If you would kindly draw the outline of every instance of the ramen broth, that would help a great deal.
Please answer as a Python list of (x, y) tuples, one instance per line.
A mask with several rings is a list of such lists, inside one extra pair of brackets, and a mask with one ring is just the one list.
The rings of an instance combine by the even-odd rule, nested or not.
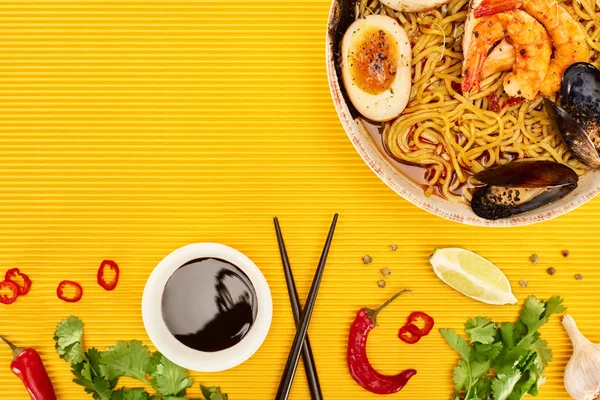
[[(359, 118), (356, 119), (358, 124), (364, 126), (366, 131), (380, 153), (391, 165), (411, 182), (422, 188), (424, 192), (431, 187), (427, 183), (427, 177), (430, 172), (427, 168), (415, 165), (410, 165), (399, 161), (389, 155), (386, 151), (383, 144), (383, 132), (387, 123), (376, 123)], [(467, 182), (459, 187), (458, 190), (451, 192), (457, 195), (463, 195), (466, 189), (475, 187)], [(444, 198), (437, 185), (432, 187), (434, 189), (432, 194)], [(451, 179), (458, 179), (454, 175)], [(468, 170), (463, 172), (468, 174)]]

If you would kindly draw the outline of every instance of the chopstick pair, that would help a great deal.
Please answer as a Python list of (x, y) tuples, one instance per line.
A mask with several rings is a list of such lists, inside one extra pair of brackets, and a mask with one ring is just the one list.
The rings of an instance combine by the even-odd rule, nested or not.
[(275, 400), (287, 400), (289, 395), (301, 352), (303, 359), (312, 400), (322, 400), (323, 398), (310, 343), (306, 334), (312, 314), (324, 269), (338, 218), (338, 214), (335, 214), (321, 256), (307, 299), (303, 313), (302, 312), (298, 295), (278, 219), (274, 218), (275, 227), (292, 309), (297, 330), (282, 376)]

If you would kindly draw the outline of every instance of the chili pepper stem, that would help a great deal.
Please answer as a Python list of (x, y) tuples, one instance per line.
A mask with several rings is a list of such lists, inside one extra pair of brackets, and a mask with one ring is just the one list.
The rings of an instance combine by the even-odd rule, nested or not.
[(16, 346), (6, 338), (0, 336), (0, 340), (9, 346), (13, 354), (13, 357), (16, 358), (24, 349)]
[(407, 292), (411, 292), (411, 290), (409, 289), (404, 289), (393, 296), (378, 308), (374, 310), (369, 308), (365, 309), (366, 312), (369, 317), (373, 322), (375, 325), (377, 322), (377, 315), (397, 298), (401, 295)]

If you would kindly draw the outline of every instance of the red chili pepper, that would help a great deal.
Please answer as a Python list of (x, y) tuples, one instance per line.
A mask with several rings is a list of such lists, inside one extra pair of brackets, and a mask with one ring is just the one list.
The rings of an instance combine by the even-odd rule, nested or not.
[(452, 89), (456, 91), (457, 93), (462, 95), (463, 94), (462, 89), (462, 85), (460, 83), (452, 81), (451, 84)]
[(508, 99), (506, 103), (507, 105), (511, 106), (519, 104), (522, 102), (522, 98), (518, 97), (514, 97), (509, 99)]
[[(18, 295), (26, 295), (30, 291), (32, 283), (31, 279), (25, 274), (20, 272), (18, 268), (12, 268), (7, 271), (5, 275), (5, 280), (10, 281), (14, 283), (18, 286), (19, 291)], [(22, 284), (18, 283), (22, 280)]]
[[(117, 263), (111, 260), (103, 260), (98, 270), (97, 276), (97, 280), (98, 284), (106, 290), (110, 291), (116, 288), (119, 278), (120, 271)], [(108, 269), (113, 272), (113, 278), (109, 281), (106, 280), (107, 270)]]
[(20, 378), (28, 391), (32, 400), (57, 400), (54, 389), (40, 356), (38, 352), (31, 348), (18, 348), (9, 341), (1, 337), (0, 339), (10, 347), (13, 353), (13, 360), (10, 365), (12, 372)]
[[(2, 281), (0, 284), (0, 303), (5, 304), (11, 304), (15, 302), (19, 294), (19, 286), (11, 281)], [(8, 294), (4, 293), (8, 290)]]
[(358, 311), (357, 315), (350, 329), (348, 347), (347, 360), (351, 376), (360, 386), (373, 393), (378, 394), (390, 394), (400, 391), (417, 371), (413, 369), (406, 370), (397, 375), (391, 376), (382, 375), (376, 371), (369, 363), (366, 351), (366, 344), (369, 332), (376, 326), (376, 318), (379, 312), (399, 296), (410, 290), (403, 290), (395, 295), (380, 307), (375, 310), (364, 308)]
[[(434, 319), (426, 313), (422, 312), (414, 312), (409, 315), (407, 321), (407, 325), (411, 324), (415, 326), (419, 329), (419, 336), (426, 336), (430, 333), (434, 326)], [(423, 328), (419, 328), (420, 324), (417, 323), (422, 320)]]
[(418, 342), (422, 337), (421, 332), (418, 327), (412, 324), (406, 324), (399, 330), (398, 336), (401, 340), (408, 344), (414, 344)]
[(489, 103), (489, 110), (493, 112), (497, 112), (501, 111), (502, 107), (500, 104), (498, 97), (495, 93), (491, 93), (488, 97)]
[[(66, 280), (61, 282), (60, 282), (57, 288), (57, 294), (58, 298), (66, 302), (76, 302), (81, 299), (83, 294), (83, 290), (80, 284), (76, 282)], [(69, 295), (65, 294), (65, 289), (69, 288), (74, 290), (74, 295)]]

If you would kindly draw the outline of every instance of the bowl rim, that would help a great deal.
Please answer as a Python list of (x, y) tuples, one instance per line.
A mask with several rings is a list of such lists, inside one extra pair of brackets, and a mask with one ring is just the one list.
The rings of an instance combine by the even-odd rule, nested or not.
[[(156, 266), (146, 282), (142, 298), (142, 316), (145, 329), (150, 339), (157, 349), (171, 361), (187, 369), (202, 372), (218, 372), (233, 368), (246, 361), (260, 348), (266, 338), (271, 325), (273, 309), (271, 293), (267, 281), (258, 267), (246, 256), (240, 252), (228, 246), (216, 243), (205, 242), (186, 245), (173, 251), (168, 255)], [(232, 263), (245, 273), (253, 284), (256, 294), (258, 305), (257, 316), (250, 330), (239, 343), (229, 348), (215, 352), (202, 352), (186, 346), (180, 342), (170, 333), (162, 316), (162, 294), (166, 284), (175, 271), (188, 262), (200, 258), (218, 258)]]
[[(516, 215), (509, 218), (494, 220), (487, 220), (479, 217), (470, 211), (472, 215), (463, 215), (447, 210), (448, 206), (456, 204), (444, 199), (439, 198), (441, 202), (425, 196), (420, 187), (421, 195), (399, 185), (386, 171), (394, 171), (396, 175), (400, 175), (405, 182), (414, 189), (416, 185), (394, 167), (387, 158), (382, 155), (379, 149), (375, 148), (376, 157), (373, 157), (364, 145), (363, 140), (355, 127), (356, 123), (352, 117), (349, 109), (341, 90), (334, 62), (334, 56), (332, 52), (331, 24), (334, 20), (339, 4), (338, 0), (332, 0), (327, 22), (325, 43), (326, 49), (326, 68), (330, 93), (339, 119), (349, 139), (360, 156), (378, 178), (397, 194), (414, 205), (430, 213), (451, 221), (473, 226), (500, 227), (512, 227), (529, 225), (553, 219), (569, 212), (577, 208), (590, 200), (600, 193), (600, 182), (593, 184), (590, 190), (582, 190), (576, 195), (572, 194), (556, 202), (526, 213)], [(440, 207), (433, 203), (441, 203)]]

